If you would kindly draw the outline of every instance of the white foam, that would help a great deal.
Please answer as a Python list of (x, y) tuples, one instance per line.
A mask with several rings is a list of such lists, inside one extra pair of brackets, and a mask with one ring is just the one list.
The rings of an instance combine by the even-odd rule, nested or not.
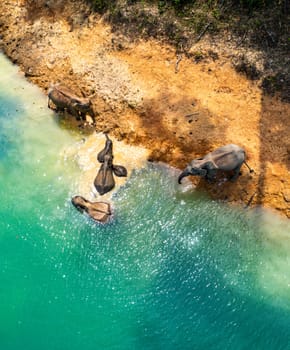
[(77, 142), (75, 149), (74, 147), (67, 151), (67, 154), (71, 154), (75, 153), (75, 160), (81, 172), (78, 182), (78, 189), (77, 187), (78, 194), (90, 200), (102, 199), (110, 200), (116, 191), (126, 183), (134, 169), (139, 169), (145, 166), (149, 151), (143, 147), (130, 146), (123, 142), (118, 141), (111, 136), (113, 143), (114, 164), (124, 166), (128, 172), (128, 177), (114, 177), (116, 184), (115, 188), (107, 194), (100, 196), (95, 189), (93, 183), (101, 164), (97, 160), (98, 153), (104, 148), (106, 139), (102, 133), (96, 133), (85, 138), (82, 142)]

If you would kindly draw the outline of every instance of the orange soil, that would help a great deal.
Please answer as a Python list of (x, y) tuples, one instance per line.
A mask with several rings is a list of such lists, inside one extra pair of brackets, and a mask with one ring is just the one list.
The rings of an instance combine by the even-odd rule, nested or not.
[[(109, 131), (114, 136), (131, 144), (144, 146), (151, 150), (150, 160), (163, 161), (182, 169), (191, 159), (201, 156), (217, 147), (229, 143), (235, 143), (245, 148), (250, 165), (256, 171), (251, 175), (245, 167), (236, 183), (220, 181), (211, 185), (199, 178), (191, 178), (198, 188), (207, 191), (213, 198), (247, 204), (252, 196), (251, 205), (261, 205), (275, 209), (290, 218), (290, 182), (289, 167), (290, 141), (289, 104), (281, 102), (279, 98), (265, 95), (256, 84), (235, 72), (222, 48), (219, 53), (219, 59), (214, 60), (209, 58), (199, 63), (185, 57), (178, 60), (173, 48), (152, 40), (135, 43), (129, 42), (125, 37), (112, 34), (108, 25), (95, 15), (88, 14), (85, 24), (71, 23), (70, 18), (76, 18), (77, 11), (75, 1), (66, 1), (65, 11), (60, 11), (61, 1), (55, 1), (56, 8), (32, 5), (29, 0), (5, 0), (0, 16), (0, 30), (2, 37), (4, 53), (19, 65), (29, 79), (46, 91), (51, 83), (60, 82), (72, 88), (75, 93), (97, 94), (93, 97), (94, 108), (97, 113), (96, 124), (96, 131)], [(86, 12), (86, 6), (82, 3), (81, 10)], [(204, 47), (210, 48), (205, 42)]]

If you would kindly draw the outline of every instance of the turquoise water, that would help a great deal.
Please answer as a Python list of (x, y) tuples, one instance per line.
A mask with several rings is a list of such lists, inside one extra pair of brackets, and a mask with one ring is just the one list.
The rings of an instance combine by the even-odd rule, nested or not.
[(55, 117), (46, 107), (46, 99), (37, 89), (26, 82), (18, 75), (16, 68), (0, 57), (0, 248), (0, 350), (35, 349), (79, 349), (155, 349), (290, 349), (290, 223), (264, 211), (245, 211), (215, 203), (192, 191), (187, 191), (176, 183), (176, 173), (167, 167), (150, 165), (133, 172), (127, 183), (114, 194), (114, 220), (106, 226), (97, 225), (75, 210), (70, 203), (71, 196), (77, 193), (81, 170), (70, 150), (76, 149), (81, 137), (60, 127)]

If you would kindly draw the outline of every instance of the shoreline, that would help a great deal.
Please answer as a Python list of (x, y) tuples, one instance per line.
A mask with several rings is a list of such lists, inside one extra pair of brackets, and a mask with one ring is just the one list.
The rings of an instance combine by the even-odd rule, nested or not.
[[(96, 132), (109, 132), (112, 136), (129, 144), (144, 147), (150, 151), (148, 159), (152, 161), (160, 161), (180, 169), (184, 168), (190, 160), (203, 155), (224, 144), (235, 143), (245, 148), (247, 153), (247, 160), (256, 173), (250, 175), (244, 166), (237, 183), (209, 184), (199, 178), (192, 178), (193, 185), (199, 190), (206, 191), (212, 198), (228, 202), (237, 202), (246, 205), (252, 198), (251, 205), (260, 205), (274, 209), (284, 216), (290, 218), (290, 164), (289, 125), (290, 105), (282, 101), (276, 96), (265, 95), (256, 83), (237, 73), (228, 61), (226, 53), (219, 52), (219, 59), (208, 57), (204, 62), (196, 63), (183, 55), (178, 63), (178, 71), (176, 72), (177, 57), (174, 48), (153, 40), (131, 42), (121, 35), (113, 34), (109, 26), (98, 15), (89, 13), (83, 2), (78, 9), (79, 13), (88, 12), (88, 19), (85, 25), (71, 26), (67, 20), (76, 13), (76, 4), (69, 2), (64, 14), (59, 12), (53, 17), (43, 8), (34, 7), (33, 12), (29, 12), (25, 0), (20, 0), (16, 6), (14, 1), (5, 1), (0, 19), (1, 47), (5, 55), (21, 69), (28, 80), (37, 85), (46, 93), (51, 84), (59, 82), (71, 88), (76, 94), (89, 96), (94, 92), (93, 104), (96, 115)], [(205, 42), (199, 44), (204, 50), (212, 48)]]

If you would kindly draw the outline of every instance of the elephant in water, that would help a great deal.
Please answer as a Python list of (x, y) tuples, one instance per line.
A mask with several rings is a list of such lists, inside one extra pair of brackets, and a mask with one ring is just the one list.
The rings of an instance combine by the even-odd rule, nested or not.
[[(107, 136), (109, 135), (105, 134), (106, 138), (106, 143), (104, 149), (98, 153), (97, 158), (100, 163), (104, 163), (104, 159), (105, 155), (110, 155), (112, 158), (113, 160), (113, 145), (112, 140)], [(127, 175), (127, 171), (125, 167), (120, 165), (116, 165), (114, 163), (112, 168), (115, 175), (119, 177), (126, 177)]]
[(253, 171), (248, 165), (245, 160), (246, 156), (244, 149), (234, 144), (230, 144), (221, 147), (211, 152), (204, 156), (204, 157), (192, 160), (178, 177), (178, 183), (180, 183), (183, 178), (190, 175), (197, 175), (203, 177), (208, 181), (212, 181), (219, 170), (226, 171), (232, 171), (234, 172), (230, 179), (231, 181), (235, 181), (239, 175), (240, 169), (244, 162), (249, 169), (251, 173)]
[(108, 192), (113, 189), (115, 185), (115, 181), (113, 175), (113, 170), (112, 157), (108, 154), (107, 153), (104, 157), (104, 161), (102, 164), (94, 181), (94, 185), (98, 192), (102, 195)]
[(72, 198), (72, 203), (78, 210), (82, 212), (86, 212), (89, 216), (95, 220), (95, 221), (103, 223), (107, 222), (112, 213), (111, 212), (110, 204), (105, 202), (91, 202), (80, 196), (76, 196)]
[(106, 143), (104, 149), (98, 153), (97, 157), (98, 161), (102, 164), (94, 181), (94, 185), (98, 192), (102, 195), (108, 192), (114, 188), (115, 182), (113, 174), (119, 177), (127, 177), (127, 172), (126, 168), (120, 165), (113, 165), (113, 144), (107, 134), (105, 134), (106, 138)]

